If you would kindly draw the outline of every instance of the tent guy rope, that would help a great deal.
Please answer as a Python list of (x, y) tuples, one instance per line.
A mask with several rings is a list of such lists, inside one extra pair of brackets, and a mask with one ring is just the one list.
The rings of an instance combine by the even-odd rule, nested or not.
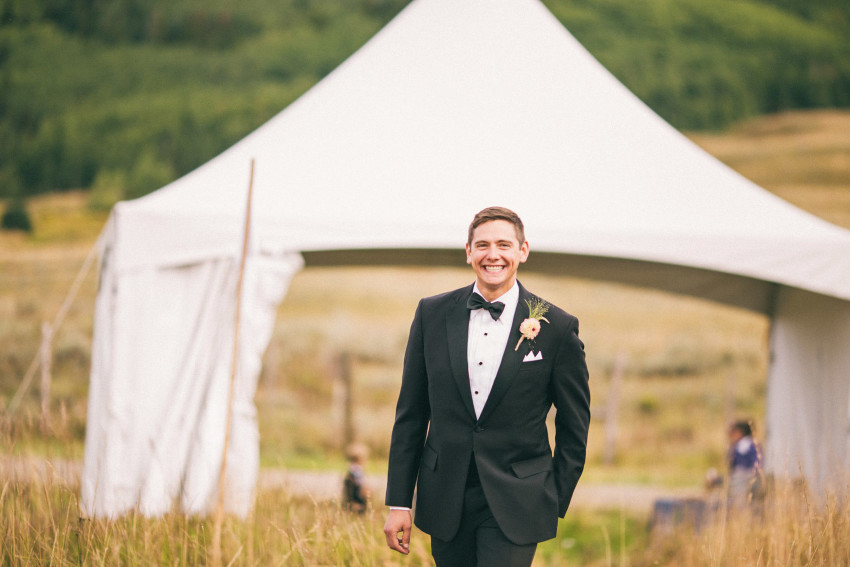
[(42, 359), (45, 355), (45, 349), (49, 349), (49, 342), (56, 334), (64, 320), (94, 260), (97, 256), (98, 245), (96, 242), (90, 249), (68, 292), (49, 329), (49, 333), (43, 332), (43, 339), (41, 347), (34, 357), (18, 389), (7, 407), (6, 414), (10, 417), (15, 413), (31, 384)]

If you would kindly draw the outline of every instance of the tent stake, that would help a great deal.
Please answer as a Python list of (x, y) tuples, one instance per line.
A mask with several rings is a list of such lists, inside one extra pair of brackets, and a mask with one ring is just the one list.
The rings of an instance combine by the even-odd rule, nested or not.
[(251, 162), (242, 250), (237, 287), (236, 298), (232, 361), (226, 415), (226, 424), (219, 479), (217, 506), (215, 512), (214, 528), (212, 541), (211, 566), (218, 567), (222, 564), (221, 549), (221, 535), (224, 512), (224, 494), (226, 478), (227, 459), (232, 417), (232, 408), (235, 389), (235, 383), (238, 366), (239, 335), (244, 274), (249, 242), (251, 219), (253, 185), (254, 177), (254, 160), (252, 157)]

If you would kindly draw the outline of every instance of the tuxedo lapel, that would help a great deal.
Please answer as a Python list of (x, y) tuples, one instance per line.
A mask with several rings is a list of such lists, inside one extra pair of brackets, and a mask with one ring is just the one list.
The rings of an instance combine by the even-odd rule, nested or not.
[(499, 403), (510, 387), (520, 368), (524, 357), (528, 350), (524, 343), (517, 351), (515, 348), (521, 336), (519, 329), (521, 322), (528, 317), (528, 308), (526, 302), (532, 295), (519, 284), (520, 289), (519, 298), (505, 350), (490, 393), (478, 421), (484, 421)]
[(471, 285), (463, 293), (458, 295), (454, 304), (450, 305), (446, 315), (446, 322), (448, 346), (451, 368), (462, 400), (470, 414), (474, 419), (475, 413), (470, 389), (467, 356), (469, 322), (469, 311), (466, 306), (466, 301), (473, 290)]

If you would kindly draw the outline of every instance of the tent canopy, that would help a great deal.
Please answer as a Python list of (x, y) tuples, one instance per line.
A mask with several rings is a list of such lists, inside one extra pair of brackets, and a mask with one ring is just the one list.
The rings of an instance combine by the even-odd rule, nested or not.
[(195, 171), (147, 197), (117, 206), (119, 241), (133, 247), (118, 257), (118, 269), (213, 257), (238, 250), (251, 159), (256, 159), (256, 235), (263, 245), (301, 251), (352, 249), (457, 249), (470, 214), (492, 203), (517, 210), (531, 229), (535, 251), (652, 261), (732, 273), (850, 299), (850, 237), (847, 232), (799, 210), (722, 165), (664, 122), (608, 73), (537, 0), (426, 0), (414, 2), (360, 50), (295, 103), (227, 151)]
[[(369, 42), (301, 98), (231, 148), (198, 169), (144, 198), (116, 205), (103, 236), (105, 283), (98, 298), (91, 399), (111, 409), (155, 371), (167, 390), (176, 384), (199, 383), (200, 393), (186, 393), (186, 404), (213, 395), (217, 365), (230, 365), (221, 353), (208, 368), (197, 363), (225, 340), (222, 336), (204, 342), (196, 335), (211, 311), (233, 302), (231, 295), (216, 302), (210, 298), (231, 289), (240, 248), (251, 162), (256, 164), (250, 270), (254, 284), (245, 298), (259, 328), (242, 328), (264, 337), (289, 275), (300, 266), (299, 252), (309, 265), (462, 263), (463, 232), (473, 213), (492, 204), (515, 209), (526, 223), (533, 253), (526, 268), (624, 282), (695, 295), (783, 317), (776, 320), (794, 329), (810, 301), (787, 308), (788, 297), (821, 297), (819, 308), (837, 314), (829, 337), (821, 330), (822, 383), (838, 387), (850, 368), (832, 339), (850, 333), (850, 233), (791, 206), (715, 160), (658, 117), (603, 68), (538, 0), (415, 0)], [(204, 428), (219, 423), (211, 413), (191, 421), (173, 419), (192, 433), (177, 464), (147, 464), (151, 453), (172, 434), (161, 426), (138, 432), (139, 415), (110, 412), (91, 402), (82, 499), (92, 513), (114, 513), (140, 500), (150, 502), (154, 512), (182, 489), (186, 508), (201, 510), (218, 474), (199, 467), (197, 475), (207, 480), (193, 501), (185, 499), (188, 484), (174, 481), (196, 462), (192, 447), (205, 446), (205, 459), (214, 464), (220, 440)], [(793, 351), (804, 335), (789, 332), (771, 367), (771, 395), (780, 401), (805, 376), (792, 376), (791, 356), (804, 363), (812, 353)], [(804, 435), (785, 429), (768, 447), (799, 461), (801, 444), (824, 433), (822, 426), (806, 423)], [(121, 455), (143, 454), (123, 497), (114, 498)], [(184, 322), (185, 335), (168, 334), (171, 356), (163, 358), (157, 312)], [(818, 448), (846, 459), (846, 427), (837, 427)], [(175, 305), (174, 293), (188, 302), (196, 287), (209, 290), (202, 304)], [(259, 368), (255, 363), (241, 375), (249, 396)], [(256, 362), (266, 345), (259, 338), (243, 356)], [(253, 430), (250, 396), (244, 399), (246, 432)], [(847, 423), (847, 398), (844, 394), (841, 423)], [(780, 416), (768, 417), (768, 433)], [(148, 478), (162, 478), (154, 490)], [(138, 364), (125, 364), (123, 352)], [(117, 425), (126, 435), (110, 433)]]

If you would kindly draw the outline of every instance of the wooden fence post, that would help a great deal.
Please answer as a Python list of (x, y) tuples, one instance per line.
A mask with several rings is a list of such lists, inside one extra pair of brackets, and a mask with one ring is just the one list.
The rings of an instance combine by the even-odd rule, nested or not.
[(353, 396), (353, 386), (352, 355), (346, 352), (341, 355), (340, 362), (340, 377), (343, 388), (343, 433), (344, 449), (347, 449), (354, 441), (356, 437), (356, 433), (354, 423)]
[(53, 330), (50, 322), (42, 322), (42, 339), (40, 351), (41, 383), (40, 391), (41, 395), (41, 426), (43, 432), (47, 432), (50, 428), (51, 417), (50, 412), (51, 384), (52, 360), (52, 342)]
[(355, 439), (356, 435), (353, 414), (353, 381), (352, 376), (353, 356), (348, 352), (343, 352), (334, 358), (332, 390), (332, 420), (339, 428), (338, 432), (339, 448), (344, 452)]
[(605, 411), (604, 440), (603, 463), (607, 465), (613, 464), (616, 457), (616, 453), (618, 433), (618, 417), (621, 395), (622, 383), (627, 361), (627, 356), (623, 351), (616, 355), (614, 359)]
[(725, 422), (724, 426), (727, 427), (732, 423), (735, 418), (736, 406), (736, 393), (737, 377), (734, 368), (730, 368), (726, 376), (725, 401)]

